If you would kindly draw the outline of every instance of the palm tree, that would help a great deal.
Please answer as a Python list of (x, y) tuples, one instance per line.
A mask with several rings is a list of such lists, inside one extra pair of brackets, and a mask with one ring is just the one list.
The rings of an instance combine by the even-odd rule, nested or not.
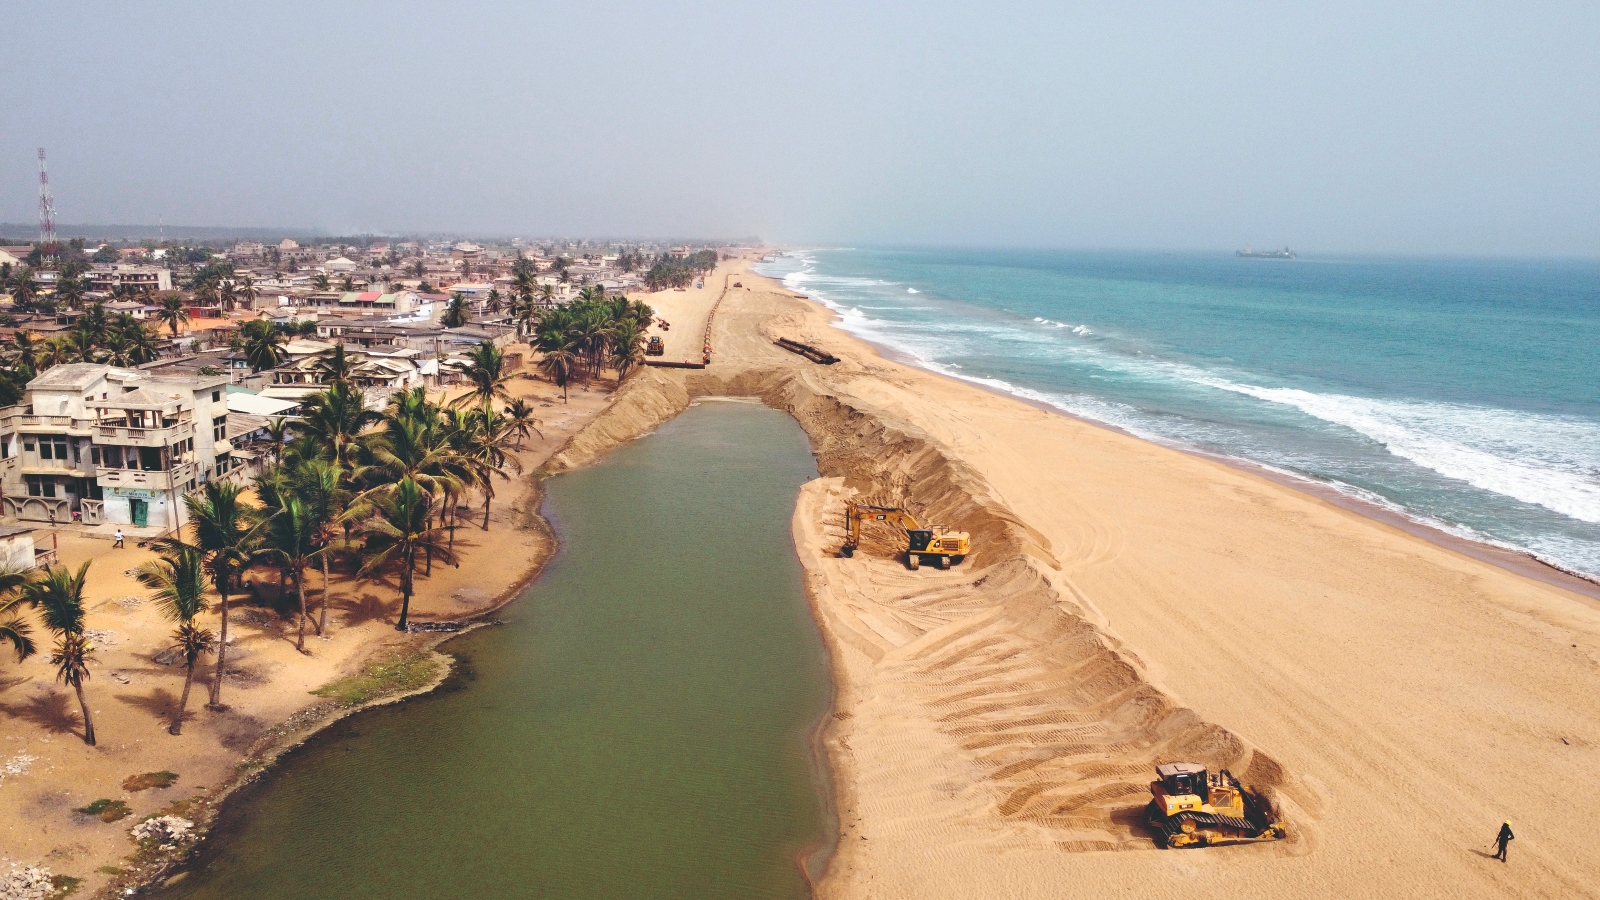
[(329, 277), (325, 273), (320, 273), (313, 277), (313, 283), (316, 288), (321, 291), (325, 291), (329, 289), (330, 283)]
[(225, 312), (230, 312), (234, 308), (237, 296), (233, 280), (229, 278), (219, 278), (212, 282), (215, 286), (215, 298), (219, 307)]
[(408, 476), (396, 483), (393, 491), (371, 501), (375, 514), (364, 523), (362, 530), (367, 540), (361, 574), (365, 576), (393, 563), (398, 563), (402, 606), (395, 630), (406, 631), (418, 552), (424, 551), (450, 562), (454, 559), (440, 528), (433, 526), (435, 500)]
[(537, 286), (537, 275), (531, 264), (523, 266), (528, 261), (520, 257), (515, 269), (514, 291), (518, 296), (531, 299)]
[(11, 291), (14, 304), (20, 307), (26, 307), (30, 305), (37, 299), (38, 295), (32, 269), (24, 264), (14, 271), (11, 280)]
[(36, 370), (40, 361), (41, 347), (39, 342), (35, 341), (30, 333), (24, 330), (19, 330), (14, 334), (13, 357), (13, 364), (20, 368), (31, 370)]
[(85, 636), (84, 591), (87, 573), (92, 561), (86, 561), (75, 575), (64, 567), (51, 568), (23, 588), (29, 604), (42, 609), (44, 624), (57, 638), (55, 651), (50, 662), (57, 667), (58, 678), (73, 688), (80, 703), (85, 725), (84, 741), (91, 746), (97, 744), (91, 712), (86, 700), (83, 683), (89, 676), (89, 664), (93, 658), (93, 646)]
[(450, 444), (451, 431), (439, 423), (435, 406), (427, 418), (395, 413), (387, 416), (384, 429), (371, 443), (370, 450), (377, 483), (362, 494), (391, 493), (401, 480), (410, 480), (434, 497), (458, 494), (469, 479), (468, 475)]
[(301, 457), (321, 456), (349, 470), (355, 466), (363, 432), (371, 425), (383, 419), (379, 413), (366, 409), (362, 392), (345, 382), (335, 381), (323, 392), (309, 396), (302, 404), (303, 416), (294, 426), (297, 436), (307, 442), (307, 449), (300, 452)]
[(580, 361), (578, 355), (562, 346), (546, 351), (540, 365), (541, 369), (563, 390), (563, 401), (568, 402), (567, 386)]
[(79, 278), (64, 274), (58, 280), (56, 288), (56, 296), (62, 300), (67, 306), (73, 309), (78, 309), (82, 304), (84, 297), (85, 289), (83, 281)]
[(183, 297), (179, 294), (173, 293), (162, 297), (160, 304), (160, 309), (156, 314), (156, 318), (161, 322), (170, 326), (174, 339), (178, 336), (179, 327), (180, 323), (187, 323), (190, 319), (189, 308)]
[(512, 311), (517, 327), (518, 337), (526, 336), (532, 332), (540, 320), (540, 311), (532, 294), (519, 295), (515, 302)]
[(74, 357), (84, 362), (95, 362), (101, 342), (99, 338), (90, 330), (80, 327), (68, 333), (64, 337)]
[(215, 480), (207, 483), (201, 491), (183, 497), (190, 524), (194, 531), (195, 543), (189, 546), (174, 536), (153, 541), (152, 545), (160, 553), (176, 552), (179, 547), (191, 547), (203, 553), (212, 574), (212, 581), (219, 594), (221, 621), (216, 657), (216, 676), (211, 686), (209, 706), (213, 709), (222, 709), (221, 692), (227, 648), (230, 592), (235, 575), (258, 556), (266, 519), (259, 508), (241, 500), (238, 486), (231, 481)]
[(0, 642), (10, 643), (19, 663), (37, 652), (31, 637), (32, 625), (20, 616), (20, 607), (29, 601), (23, 590), (34, 574), (30, 568), (0, 568)]
[(109, 330), (109, 325), (103, 303), (96, 302), (88, 306), (78, 321), (77, 330), (86, 333), (95, 345), (104, 338)]
[(287, 442), (292, 426), (286, 418), (282, 417), (270, 418), (266, 424), (267, 440), (271, 448), (270, 452), (272, 460), (275, 462), (281, 459), (283, 448)]
[(193, 295), (195, 300), (202, 306), (209, 306), (217, 304), (220, 300), (219, 278), (213, 274), (203, 278), (198, 279), (192, 283)]
[(234, 294), (248, 307), (253, 308), (253, 303), (259, 296), (259, 290), (254, 286), (253, 279), (248, 273), (239, 277), (234, 289)]
[(130, 365), (138, 365), (156, 360), (158, 353), (156, 342), (157, 336), (141, 323), (133, 321), (120, 331), (119, 335), (126, 347), (126, 356)]
[(321, 382), (325, 384), (342, 383), (348, 384), (353, 370), (353, 365), (346, 353), (344, 344), (336, 344), (332, 353), (317, 360), (313, 369)]
[(466, 374), (472, 386), (472, 391), (457, 398), (452, 405), (459, 405), (475, 401), (481, 403), (509, 397), (508, 385), (511, 378), (505, 373), (503, 354), (492, 341), (483, 341), (469, 352), (469, 364)]
[(47, 369), (62, 364), (74, 361), (77, 357), (76, 348), (71, 339), (65, 336), (58, 335), (45, 341), (41, 347), (38, 359), (41, 369)]
[(446, 328), (453, 328), (463, 326), (467, 321), (466, 298), (464, 293), (458, 292), (452, 294), (448, 305), (439, 323)]
[(262, 319), (256, 319), (244, 323), (241, 329), (245, 342), (244, 354), (255, 372), (274, 368), (282, 362), (284, 353), (282, 346), (284, 341), (283, 334), (269, 321)]
[(134, 364), (131, 359), (131, 352), (128, 342), (120, 332), (112, 332), (104, 343), (101, 361), (109, 365), (121, 367), (127, 367)]
[(316, 546), (320, 525), (313, 521), (301, 499), (291, 493), (280, 497), (281, 505), (269, 521), (266, 536), (266, 551), (277, 559), (285, 578), (292, 576), (296, 586), (301, 614), (297, 646), (298, 652), (305, 653), (305, 626), (309, 617), (303, 582), (304, 569), (322, 552)]
[(623, 318), (614, 328), (613, 345), (611, 351), (611, 361), (618, 374), (619, 383), (626, 377), (628, 370), (644, 361), (645, 333), (633, 318)]
[(504, 412), (509, 426), (517, 438), (515, 449), (519, 452), (522, 448), (522, 440), (531, 432), (538, 433), (542, 440), (543, 436), (536, 426), (539, 420), (533, 416), (533, 407), (524, 398), (514, 398), (505, 408)]
[(322, 590), (320, 620), (316, 628), (319, 635), (326, 633), (330, 590), (329, 558), (334, 547), (335, 527), (339, 522), (341, 512), (350, 506), (351, 496), (345, 485), (345, 472), (337, 465), (323, 459), (303, 460), (293, 473), (294, 492), (304, 505), (306, 518), (314, 526), (317, 555), (322, 571)]
[(154, 591), (153, 600), (158, 604), (162, 614), (178, 625), (173, 634), (177, 648), (183, 651), (185, 662), (185, 678), (179, 704), (168, 730), (171, 735), (180, 735), (198, 659), (204, 653), (210, 652), (215, 645), (215, 634), (195, 624), (196, 618), (207, 610), (205, 561), (202, 553), (194, 547), (184, 546), (175, 548), (166, 555), (143, 565), (136, 572), (137, 581)]
[(504, 300), (503, 296), (499, 290), (492, 287), (486, 296), (486, 312), (491, 314), (498, 313), (504, 306)]
[(473, 470), (479, 487), (484, 494), (485, 504), (482, 528), (487, 531), (489, 527), (490, 506), (494, 495), (492, 477), (496, 475), (508, 480), (507, 468), (520, 474), (521, 466), (517, 459), (506, 452), (514, 435), (514, 429), (504, 415), (495, 411), (487, 399), (480, 408), (471, 411), (467, 418), (462, 456)]

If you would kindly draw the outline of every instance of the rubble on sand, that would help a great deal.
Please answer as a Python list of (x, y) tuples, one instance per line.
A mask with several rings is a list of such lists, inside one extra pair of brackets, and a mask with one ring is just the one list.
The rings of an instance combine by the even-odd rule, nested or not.
[(175, 850), (180, 845), (195, 839), (194, 822), (180, 817), (168, 815), (154, 818), (141, 822), (130, 831), (134, 839), (142, 844), (156, 845), (162, 850)]
[(46, 900), (55, 890), (49, 870), (37, 867), (14, 867), (8, 873), (0, 874), (0, 900)]

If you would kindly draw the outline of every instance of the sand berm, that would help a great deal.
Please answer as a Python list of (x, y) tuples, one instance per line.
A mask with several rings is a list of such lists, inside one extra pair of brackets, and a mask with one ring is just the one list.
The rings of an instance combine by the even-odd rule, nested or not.
[[(577, 468), (672, 417), (702, 396), (750, 396), (794, 415), (809, 435), (823, 477), (800, 489), (792, 527), (814, 611), (830, 650), (837, 697), (823, 739), (836, 793), (841, 840), (816, 891), (824, 898), (973, 898), (1135, 895), (1183, 897), (1600, 895), (1593, 876), (1593, 824), (1582, 799), (1600, 791), (1600, 613), (1593, 600), (1495, 567), (1246, 471), (1131, 437), (886, 359), (830, 324), (831, 312), (734, 263), (712, 276), (726, 286), (711, 331), (715, 359), (705, 370), (647, 369), (627, 381), (606, 411), (550, 459), (548, 472)], [(1181, 760), (1228, 768), (1268, 796), (1291, 828), (1289, 839), (1271, 844), (1188, 851), (1159, 851), (1139, 824), (1154, 763)], [(870, 529), (855, 559), (839, 559), (845, 500), (853, 496), (906, 506), (926, 520), (972, 532), (974, 555), (955, 569), (908, 571), (894, 555), (897, 535)], [(1518, 835), (1509, 866), (1488, 858), (1485, 848), (1503, 819), (1513, 819)], [(778, 336), (813, 344), (841, 358), (824, 367), (772, 345)]]

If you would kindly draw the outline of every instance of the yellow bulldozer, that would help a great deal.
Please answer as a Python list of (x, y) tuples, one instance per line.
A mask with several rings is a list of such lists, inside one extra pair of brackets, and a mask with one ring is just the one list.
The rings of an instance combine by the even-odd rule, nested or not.
[(847, 521), (846, 538), (840, 552), (843, 557), (850, 558), (859, 547), (862, 524), (868, 521), (879, 521), (902, 526), (908, 534), (909, 545), (906, 551), (907, 566), (915, 571), (922, 561), (931, 561), (943, 570), (961, 562), (970, 552), (969, 533), (952, 531), (940, 526), (922, 527), (913, 515), (901, 508), (880, 506), (851, 502), (847, 504)]
[(1211, 776), (1204, 766), (1192, 763), (1169, 763), (1156, 766), (1157, 779), (1150, 784), (1153, 798), (1146, 811), (1147, 823), (1167, 848), (1198, 847), (1274, 840), (1285, 836), (1285, 830), (1281, 824), (1272, 820), (1268, 805), (1243, 785), (1226, 768)]

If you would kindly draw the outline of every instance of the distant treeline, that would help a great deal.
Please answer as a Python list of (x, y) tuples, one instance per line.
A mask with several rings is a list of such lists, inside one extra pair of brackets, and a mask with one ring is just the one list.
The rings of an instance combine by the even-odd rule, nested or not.
[(694, 281), (696, 277), (712, 270), (717, 263), (718, 253), (714, 250), (701, 250), (681, 259), (668, 257), (657, 260), (645, 276), (645, 283), (652, 290), (686, 287)]

